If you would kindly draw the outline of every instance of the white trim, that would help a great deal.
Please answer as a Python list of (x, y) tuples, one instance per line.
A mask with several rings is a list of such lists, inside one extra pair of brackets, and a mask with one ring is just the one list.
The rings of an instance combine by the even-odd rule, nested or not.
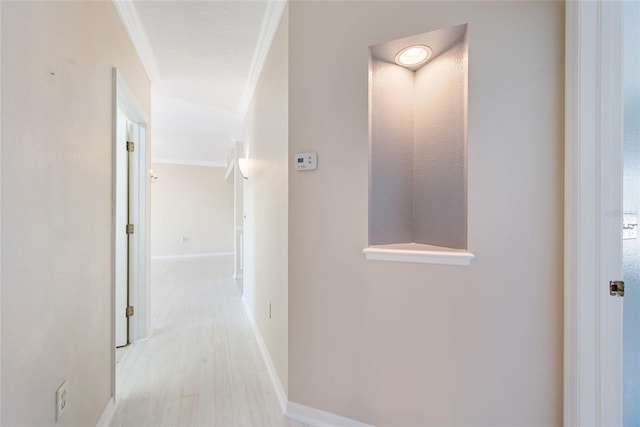
[(116, 89), (116, 108), (121, 110), (127, 118), (140, 125), (145, 127), (149, 122), (149, 118), (129, 87), (118, 69), (114, 67), (112, 70), (113, 83)]
[(244, 278), (243, 273), (237, 273), (235, 274), (234, 274), (233, 278), (236, 279), (242, 279)]
[(269, 0), (261, 26), (257, 45), (253, 57), (249, 75), (240, 104), (239, 113), (241, 117), (244, 117), (247, 111), (269, 50), (286, 6), (287, 2), (282, 0)]
[(363, 252), (368, 260), (404, 262), (467, 266), (470, 265), (472, 260), (475, 259), (475, 255), (469, 252), (454, 252), (430, 250), (420, 250), (398, 249), (372, 247), (363, 249)]
[(578, 303), (577, 288), (579, 273), (579, 237), (580, 225), (577, 213), (580, 203), (580, 189), (578, 176), (580, 156), (579, 144), (580, 126), (579, 127), (580, 95), (579, 86), (580, 76), (577, 71), (580, 67), (578, 46), (579, 42), (579, 32), (578, 5), (570, 2), (566, 4), (565, 43), (565, 165), (564, 236), (564, 381), (563, 420), (565, 426), (577, 426), (580, 418), (578, 372)]
[(222, 162), (213, 162), (199, 161), (185, 160), (165, 159), (161, 159), (155, 158), (151, 160), (151, 164), (167, 164), (176, 165), (195, 166), (212, 167), (216, 167), (227, 168), (227, 164)]
[(133, 0), (111, 0), (127, 32), (152, 83), (160, 80), (160, 74), (156, 63), (155, 56), (152, 49), (151, 44), (137, 13)]
[(150, 336), (146, 336), (146, 337), (141, 338), (131, 342), (130, 345), (132, 344), (136, 344), (145, 342), (149, 341), (151, 337)]
[(242, 302), (248, 319), (251, 325), (261, 354), (266, 366), (277, 398), (283, 413), (287, 410), (287, 396), (283, 386), (280, 380), (261, 333), (251, 312), (251, 310), (246, 299), (242, 296)]
[[(0, 242), (2, 241), (1, 236), (1, 225), (2, 211), (3, 211), (1, 207), (2, 203), (2, 197), (0, 191)], [(3, 403), (1, 388), (0, 386), (0, 420), (2, 420), (2, 401)], [(0, 289), (2, 289), (1, 282), (2, 258), (0, 255)], [(2, 371), (0, 368), (0, 384), (2, 384)], [(2, 157), (1, 153), (2, 151), (0, 148), (0, 166), (2, 163)], [(0, 338), (0, 356), (2, 353), (2, 344)], [(2, 99), (1, 96), (2, 89), (0, 84), (0, 99)], [(2, 117), (1, 111), (2, 109), (0, 101), (0, 117)], [(1, 13), (2, 7), (0, 7), (0, 23), (1, 21)], [(2, 318), (1, 311), (2, 311), (0, 307), (0, 319)], [(1, 128), (1, 124), (3, 120), (0, 120), (0, 128)], [(2, 176), (1, 171), (1, 166), (0, 169), (0, 177)], [(0, 130), (0, 135), (2, 135), (1, 129)], [(1, 66), (0, 68), (0, 75), (1, 73)]]
[(620, 185), (607, 173), (612, 167), (621, 170), (617, 156), (621, 155), (621, 107), (617, 85), (621, 85), (621, 3), (599, 0), (595, 1), (574, 1), (566, 3), (565, 124), (565, 185), (564, 362), (564, 426), (599, 425), (622, 425), (621, 360), (610, 352), (620, 352), (621, 312), (621, 300), (608, 296), (608, 280), (617, 280), (616, 264), (620, 265), (619, 254), (615, 254), (616, 235), (621, 246), (621, 206), (616, 206), (615, 193)]
[(182, 254), (167, 255), (155, 256), (151, 256), (151, 261), (156, 261), (181, 259), (197, 258), (212, 257), (233, 256), (235, 254), (232, 252), (220, 252), (216, 253), (204, 253)]
[(227, 170), (225, 174), (224, 180), (227, 181), (232, 174), (235, 169), (235, 161), (230, 161), (228, 167), (227, 165)]
[(361, 427), (372, 427), (368, 424), (310, 407), (289, 401), (287, 404), (285, 415), (293, 420), (318, 427), (331, 427), (338, 426)]
[(108, 401), (101, 415), (96, 424), (96, 427), (108, 427), (110, 424), (112, 419), (115, 412), (115, 401), (112, 396)]
[(600, 324), (597, 332), (599, 336), (599, 392), (600, 402), (599, 417), (600, 425), (623, 425), (623, 386), (622, 365), (623, 299), (610, 296), (608, 288), (609, 280), (623, 280), (622, 259), (622, 186), (624, 126), (623, 113), (624, 94), (623, 85), (623, 20), (622, 1), (607, 1), (602, 3), (601, 12), (601, 45), (599, 58), (600, 70), (599, 116), (600, 124), (599, 164), (600, 178), (598, 219), (600, 226), (598, 253), (601, 264), (597, 292), (600, 308), (599, 318)]

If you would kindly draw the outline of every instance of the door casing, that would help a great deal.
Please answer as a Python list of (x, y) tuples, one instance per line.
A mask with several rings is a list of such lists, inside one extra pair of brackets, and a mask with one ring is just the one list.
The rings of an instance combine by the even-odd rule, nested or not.
[[(113, 91), (113, 107), (112, 111), (113, 123), (112, 133), (113, 137), (113, 185), (112, 204), (113, 208), (112, 217), (112, 259), (115, 260), (115, 236), (118, 231), (115, 226), (115, 218), (116, 158), (118, 109), (139, 126), (140, 136), (136, 149), (138, 153), (136, 162), (131, 175), (133, 194), (131, 198), (131, 220), (135, 227), (135, 231), (130, 242), (131, 258), (129, 277), (130, 281), (130, 302), (135, 308), (135, 314), (130, 318), (129, 329), (131, 342), (148, 339), (150, 331), (150, 249), (150, 236), (147, 229), (150, 223), (149, 200), (148, 188), (150, 183), (148, 174), (149, 166), (149, 146), (148, 129), (149, 119), (146, 115), (119, 71), (114, 67), (112, 71)], [(115, 399), (116, 380), (115, 375), (115, 355), (116, 339), (115, 316), (116, 309), (115, 304), (115, 262), (112, 262), (112, 334), (112, 399)]]
[(609, 295), (608, 282), (622, 279), (622, 191), (623, 135), (622, 51), (623, 41), (622, 2), (596, 1), (568, 1), (566, 5), (565, 170), (564, 379), (564, 426), (600, 425), (622, 425), (622, 299)]

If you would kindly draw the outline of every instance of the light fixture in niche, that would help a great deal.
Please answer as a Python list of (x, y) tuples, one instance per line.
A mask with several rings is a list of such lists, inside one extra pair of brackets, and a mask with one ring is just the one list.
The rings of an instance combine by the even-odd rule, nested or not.
[(469, 251), (467, 235), (467, 116), (468, 46), (467, 23), (390, 41), (369, 47), (369, 127), (370, 149), (369, 200), (369, 246), (362, 251), (369, 260), (461, 265), (469, 265), (475, 256)]
[(421, 64), (427, 61), (432, 55), (432, 51), (430, 47), (425, 45), (414, 45), (405, 48), (399, 51), (395, 57), (395, 61), (397, 65), (404, 66), (413, 66)]

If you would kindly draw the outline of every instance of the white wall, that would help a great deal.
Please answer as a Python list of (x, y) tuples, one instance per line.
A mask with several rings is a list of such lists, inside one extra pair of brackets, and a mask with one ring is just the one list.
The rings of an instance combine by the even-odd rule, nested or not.
[[(245, 243), (244, 297), (250, 308), (270, 354), (280, 380), (286, 392), (288, 384), (288, 259), (288, 161), (288, 14), (285, 10), (256, 87), (247, 115), (245, 142), (249, 160), (249, 177), (244, 183), (244, 202), (247, 215), (244, 223)], [(272, 305), (272, 316), (269, 320), (267, 305), (270, 301)]]
[[(290, 172), (289, 180), (289, 400), (376, 425), (562, 425), (562, 288), (564, 5), (560, 2), (350, 2), (304, 1), (289, 4), (289, 153), (317, 150), (320, 168), (313, 172)], [(477, 257), (469, 267), (366, 261), (361, 251), (367, 246), (368, 140), (368, 46), (407, 36), (469, 22), (468, 247)]]
[(164, 256), (215, 253), (234, 253), (234, 232), (233, 179), (224, 180), (227, 168), (156, 163), (152, 163), (152, 169), (158, 177), (157, 181), (150, 186), (151, 192), (151, 256)]
[(1, 379), (2, 397), (2, 425), (53, 425), (55, 421), (55, 391), (64, 380), (68, 381), (68, 406), (63, 418), (57, 425), (95, 425), (111, 395), (112, 337), (112, 130), (112, 66), (119, 69), (146, 114), (150, 112), (150, 83), (111, 2), (2, 2), (1, 40), (2, 94), (2, 239), (1, 243), (2, 273), (1, 305), (2, 343)]

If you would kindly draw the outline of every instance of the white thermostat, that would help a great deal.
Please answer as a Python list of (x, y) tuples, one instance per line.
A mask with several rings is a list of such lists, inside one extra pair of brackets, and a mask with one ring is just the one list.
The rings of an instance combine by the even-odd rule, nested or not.
[(317, 169), (317, 153), (313, 152), (307, 153), (300, 153), (296, 154), (295, 161), (295, 169), (300, 171), (303, 170), (313, 170)]

